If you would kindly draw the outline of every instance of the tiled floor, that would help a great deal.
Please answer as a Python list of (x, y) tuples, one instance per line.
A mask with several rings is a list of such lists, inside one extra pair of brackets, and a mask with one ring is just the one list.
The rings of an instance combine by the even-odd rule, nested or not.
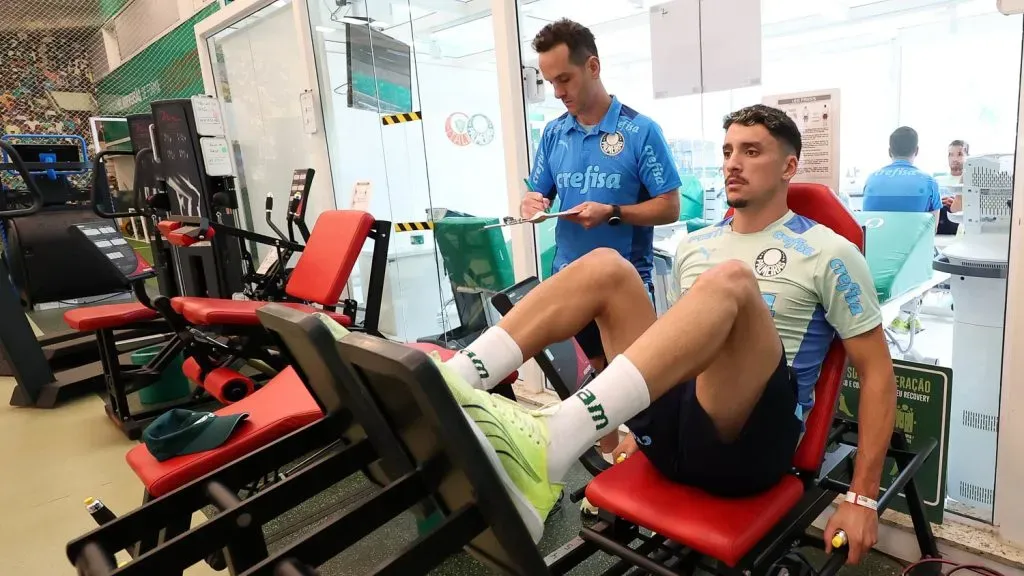
[[(99, 498), (116, 513), (126, 512), (141, 504), (142, 486), (125, 462), (124, 457), (133, 444), (106, 419), (101, 398), (93, 396), (85, 397), (49, 410), (10, 407), (7, 402), (14, 387), (13, 378), (0, 378), (0, 459), (3, 469), (0, 491), (4, 504), (3, 519), (0, 524), (0, 574), (27, 576), (51, 576), (74, 573), (64, 553), (65, 543), (97, 526), (84, 509), (83, 500), (88, 497)], [(187, 573), (191, 576), (215, 573), (201, 566)]]

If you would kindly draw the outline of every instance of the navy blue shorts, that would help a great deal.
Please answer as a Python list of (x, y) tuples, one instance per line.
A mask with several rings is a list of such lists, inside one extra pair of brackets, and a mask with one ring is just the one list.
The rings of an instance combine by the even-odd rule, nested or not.
[(788, 367), (784, 353), (777, 368), (771, 376), (761, 397), (739, 435), (733, 442), (727, 443), (721, 440), (711, 419), (696, 398), (696, 381), (684, 382), (672, 389), (627, 423), (642, 450), (655, 468), (670, 480), (699, 488), (722, 497), (741, 497), (760, 493), (775, 485), (792, 467), (792, 459), (804, 426), (796, 415), (797, 387), (795, 373)]

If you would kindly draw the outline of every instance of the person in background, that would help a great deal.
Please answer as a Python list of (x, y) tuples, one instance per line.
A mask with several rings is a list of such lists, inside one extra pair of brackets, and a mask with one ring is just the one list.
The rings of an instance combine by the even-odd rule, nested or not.
[(891, 135), (889, 141), (889, 152), (892, 163), (869, 176), (864, 186), (863, 211), (916, 212), (932, 212), (935, 216), (937, 224), (941, 202), (938, 183), (932, 176), (914, 166), (914, 161), (919, 151), (917, 131), (909, 127), (899, 127)]
[[(948, 163), (950, 170), (950, 176), (954, 179), (956, 183), (962, 184), (963, 180), (963, 171), (966, 159), (969, 155), (969, 145), (965, 140), (958, 139), (952, 141), (948, 147)], [(956, 194), (956, 195), (941, 199), (944, 207), (940, 216), (940, 229), (943, 218), (949, 224), (952, 230), (951, 232), (939, 232), (947, 234), (955, 234), (959, 226), (955, 223), (949, 222), (945, 215), (949, 212), (957, 213), (962, 211), (962, 194)]]
[[(540, 70), (568, 111), (545, 126), (529, 181), (530, 190), (521, 202), (521, 216), (526, 219), (550, 208), (557, 197), (561, 211), (575, 209), (575, 213), (557, 221), (553, 269), (554, 274), (596, 248), (612, 248), (632, 264), (653, 295), (653, 226), (676, 222), (680, 215), (680, 177), (660, 127), (652, 120), (625, 105), (608, 93), (601, 80), (601, 66), (594, 36), (589, 29), (566, 18), (544, 26), (531, 43), (539, 56)], [(575, 337), (596, 370), (600, 371), (606, 363), (601, 334), (593, 321)]]

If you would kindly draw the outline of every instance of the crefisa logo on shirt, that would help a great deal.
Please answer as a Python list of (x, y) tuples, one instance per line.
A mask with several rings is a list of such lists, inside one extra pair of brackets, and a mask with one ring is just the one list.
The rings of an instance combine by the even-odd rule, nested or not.
[(624, 135), (620, 132), (616, 132), (613, 134), (605, 133), (601, 136), (600, 143), (600, 147), (603, 153), (608, 156), (616, 156), (621, 153), (624, 148)]
[(581, 189), (581, 193), (585, 194), (592, 189), (619, 189), (621, 177), (620, 173), (607, 173), (601, 172), (599, 166), (592, 165), (587, 167), (585, 172), (561, 172), (556, 175), (556, 185), (559, 189), (572, 188)]

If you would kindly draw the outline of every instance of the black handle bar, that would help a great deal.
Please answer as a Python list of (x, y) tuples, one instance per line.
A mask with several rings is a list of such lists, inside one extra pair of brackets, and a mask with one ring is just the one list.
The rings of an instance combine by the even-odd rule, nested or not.
[(5, 210), (0, 210), (0, 218), (12, 218), (31, 215), (37, 212), (43, 207), (44, 201), (41, 190), (37, 187), (33, 179), (29, 170), (23, 160), (13, 146), (4, 141), (0, 141), (0, 148), (9, 155), (19, 175), (25, 183), (29, 193), (32, 198), (32, 205), (28, 208)]
[(103, 159), (108, 156), (130, 156), (135, 154), (133, 152), (125, 151), (106, 150), (98, 153), (95, 157), (93, 167), (92, 181), (91, 200), (93, 212), (102, 218), (111, 219), (139, 216), (140, 214), (133, 212), (105, 212), (102, 207), (103, 202), (100, 196), (100, 168), (104, 162)]

